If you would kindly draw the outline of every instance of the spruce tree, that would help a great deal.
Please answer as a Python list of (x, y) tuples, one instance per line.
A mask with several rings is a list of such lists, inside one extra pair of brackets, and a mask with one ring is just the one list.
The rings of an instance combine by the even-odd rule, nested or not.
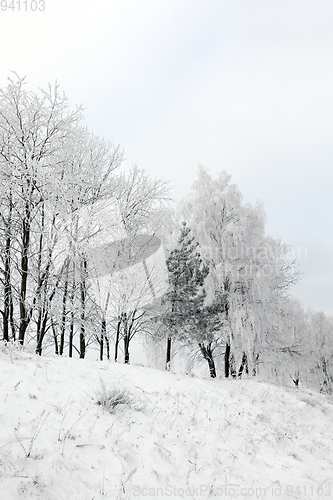
[(183, 222), (176, 249), (172, 250), (167, 262), (169, 274), (170, 291), (165, 296), (163, 302), (167, 306), (167, 310), (164, 314), (162, 320), (168, 331), (166, 365), (166, 369), (170, 368), (172, 338), (176, 338), (182, 340), (188, 340), (202, 321), (203, 306), (205, 298), (204, 281), (209, 272), (209, 268), (203, 261), (198, 250), (198, 244), (191, 235), (191, 229)]

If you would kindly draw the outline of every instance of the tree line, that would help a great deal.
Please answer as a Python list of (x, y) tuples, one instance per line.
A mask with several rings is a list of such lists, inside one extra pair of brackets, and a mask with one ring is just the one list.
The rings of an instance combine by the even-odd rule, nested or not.
[[(166, 181), (151, 179), (144, 170), (134, 167), (126, 173), (122, 170), (123, 154), (120, 148), (97, 137), (84, 126), (82, 107), (71, 111), (66, 97), (56, 86), (37, 92), (28, 91), (25, 79), (15, 75), (0, 93), (0, 260), (2, 335), (3, 341), (33, 346), (38, 355), (47, 352), (84, 358), (88, 348), (98, 348), (99, 356), (118, 360), (121, 343), (125, 362), (129, 362), (129, 345), (135, 335), (148, 335), (152, 343), (165, 345), (165, 368), (171, 369), (174, 346), (186, 346), (207, 362), (210, 376), (240, 377), (246, 375), (298, 385), (303, 384), (329, 393), (333, 388), (333, 319), (307, 308), (291, 296), (292, 288), (299, 278), (295, 262), (288, 256), (289, 248), (280, 241), (265, 235), (265, 215), (261, 205), (244, 204), (239, 189), (231, 183), (231, 176), (224, 171), (215, 179), (202, 167), (198, 167), (198, 176), (189, 195), (173, 211), (169, 206), (169, 190)], [(89, 257), (80, 246), (81, 230), (78, 226), (83, 207), (96, 207), (110, 198), (120, 207), (121, 222), (130, 242), (142, 234), (156, 235), (163, 243), (166, 250), (169, 288), (163, 296), (144, 307), (114, 308), (114, 314), (107, 316), (99, 304), (92, 286), (93, 280)], [(65, 258), (56, 263), (64, 227), (68, 243)], [(130, 293), (128, 282), (122, 282), (120, 292), (127, 297)]]

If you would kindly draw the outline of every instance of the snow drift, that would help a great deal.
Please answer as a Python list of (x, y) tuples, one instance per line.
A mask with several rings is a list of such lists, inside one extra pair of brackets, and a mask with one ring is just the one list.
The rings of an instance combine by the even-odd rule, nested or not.
[(214, 498), (269, 498), (296, 499), (333, 498), (332, 472), (333, 468), (333, 403), (331, 398), (310, 391), (292, 390), (249, 380), (203, 380), (142, 367), (64, 358), (46, 358), (8, 347), (0, 349), (1, 369), (0, 398), (1, 447), (0, 476), (1, 500), (27, 498), (48, 500), (73, 499), (82, 500), (150, 498), (188, 498), (198, 500)]

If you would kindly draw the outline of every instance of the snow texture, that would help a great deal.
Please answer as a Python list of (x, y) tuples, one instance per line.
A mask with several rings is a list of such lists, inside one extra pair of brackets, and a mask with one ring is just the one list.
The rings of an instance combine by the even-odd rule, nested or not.
[(302, 499), (333, 498), (333, 403), (331, 398), (310, 391), (292, 390), (250, 380), (206, 380), (141, 367), (74, 359), (39, 357), (29, 352), (3, 346), (0, 350), (1, 366), (0, 399), (1, 448), (0, 475), (1, 499), (82, 500), (150, 498), (187, 498), (198, 500), (215, 498), (240, 499), (259, 498)]

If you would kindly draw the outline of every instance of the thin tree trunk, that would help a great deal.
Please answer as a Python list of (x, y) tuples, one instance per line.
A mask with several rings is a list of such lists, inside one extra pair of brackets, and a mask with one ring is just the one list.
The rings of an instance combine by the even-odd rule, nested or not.
[(4, 301), (3, 324), (3, 341), (9, 341), (9, 328), (10, 316), (11, 294), (11, 283), (10, 254), (11, 239), (9, 235), (6, 239), (5, 254), (4, 282)]
[[(38, 294), (38, 303), (39, 301), (38, 308), (38, 316), (36, 338), (37, 338), (36, 353), (37, 354), (41, 355), (42, 351), (42, 342), (43, 338), (42, 325), (44, 312), (45, 300), (45, 295), (41, 298), (40, 294)], [(37, 263), (38, 277), (38, 284), (42, 283), (41, 282), (41, 277), (42, 255), (43, 243), (44, 219), (45, 215), (44, 208), (44, 204), (42, 205), (41, 222), (41, 230), (39, 240), (38, 265)], [(46, 292), (44, 287), (45, 294)]]
[(169, 371), (170, 370), (171, 360), (171, 354), (172, 338), (168, 336), (167, 341), (166, 359), (166, 362), (165, 369)]
[(207, 347), (203, 344), (199, 344), (200, 349), (203, 356), (207, 361), (209, 366), (209, 369), (211, 378), (216, 378), (216, 372), (215, 363), (213, 358), (213, 354), (211, 349), (211, 345), (210, 342), (207, 346)]
[(237, 374), (236, 367), (235, 359), (232, 353), (230, 355), (230, 375), (235, 379), (237, 378)]
[[(224, 368), (225, 378), (228, 378), (230, 374), (230, 363), (231, 347), (230, 338), (228, 335), (228, 339), (226, 343), (225, 353), (224, 360)], [(229, 314), (229, 304), (228, 299), (225, 304), (225, 315), (226, 321), (228, 324)], [(228, 292), (230, 291), (230, 282), (227, 278), (224, 282), (224, 287), (227, 293)]]
[(58, 340), (55, 327), (53, 320), (52, 318), (51, 320), (51, 324), (53, 335), (55, 347), (55, 354), (58, 355), (59, 355), (59, 349)]
[[(40, 355), (42, 354), (42, 345), (47, 329), (47, 323), (49, 316), (49, 311), (51, 303), (56, 293), (58, 287), (59, 279), (58, 279), (50, 295), (47, 298), (47, 291), (46, 291), (43, 299), (42, 304), (39, 308), (39, 315), (37, 325), (37, 344), (36, 353)], [(45, 280), (43, 283), (45, 284)]]
[(11, 289), (10, 298), (10, 322), (11, 328), (12, 340), (15, 341), (16, 339), (16, 328), (14, 320), (14, 311), (13, 298), (12, 291)]
[(82, 273), (80, 285), (81, 294), (81, 298), (80, 329), (80, 355), (79, 357), (83, 359), (85, 356), (86, 349), (85, 334), (85, 323), (86, 309), (85, 311), (86, 305), (86, 282), (85, 284), (86, 276), (87, 263), (85, 259), (82, 264), (83, 271)]
[(104, 339), (106, 336), (106, 320), (104, 317), (102, 320), (101, 330), (100, 345), (100, 361), (104, 360), (103, 359), (104, 349)]
[(67, 309), (66, 308), (67, 299), (68, 291), (68, 274), (66, 277), (62, 301), (62, 315), (61, 322), (60, 343), (60, 355), (63, 355), (64, 349), (65, 338), (66, 322)]
[(125, 364), (129, 364), (130, 357), (129, 356), (129, 340), (127, 335), (125, 338), (124, 336), (124, 362)]
[(298, 369), (295, 374), (294, 379), (292, 376), (292, 379), (296, 387), (298, 388), (300, 380), (300, 375)]
[(40, 307), (38, 312), (37, 329), (37, 336), (36, 334), (37, 339), (36, 350), (36, 354), (42, 355), (41, 354), (41, 341), (40, 343), (41, 327), (42, 319), (43, 309), (44, 308)]
[(239, 379), (242, 375), (245, 368), (245, 373), (247, 374), (249, 373), (248, 364), (248, 360), (247, 355), (244, 351), (243, 354), (241, 364), (238, 373), (238, 375)]
[(3, 324), (3, 341), (9, 341), (9, 327), (11, 311), (12, 301), (11, 276), (11, 235), (12, 213), (13, 206), (12, 203), (12, 193), (10, 189), (9, 196), (9, 207), (8, 220), (6, 224), (6, 241), (5, 245), (4, 268), (4, 301)]
[(228, 378), (230, 373), (230, 344), (228, 341), (226, 344), (224, 359), (224, 369), (225, 377)]
[(36, 353), (41, 356), (42, 354), (42, 345), (46, 332), (46, 328), (48, 317), (48, 311), (44, 306), (41, 311), (40, 318), (38, 321), (39, 325), (37, 337), (37, 344)]
[(118, 351), (120, 335), (121, 319), (122, 318), (118, 318), (116, 334), (115, 345), (115, 354), (114, 361), (117, 362), (118, 358)]
[(27, 283), (28, 277), (29, 263), (29, 259), (28, 255), (30, 243), (30, 207), (27, 201), (25, 208), (25, 216), (23, 220), (22, 227), (22, 239), (21, 262), (21, 270), (20, 268), (21, 276), (20, 299), (20, 313), (19, 336), (19, 343), (23, 346), (26, 331), (29, 323), (29, 320), (27, 316), (26, 303)]
[(110, 360), (110, 344), (109, 339), (107, 335), (105, 335), (106, 349), (107, 359)]
[(130, 340), (129, 336), (128, 323), (127, 314), (125, 313), (123, 314), (123, 318), (124, 342), (124, 362), (125, 364), (129, 364), (129, 346)]
[(327, 392), (327, 391), (331, 392), (331, 384), (333, 380), (332, 376), (328, 373), (327, 364), (325, 357), (321, 357), (321, 364), (324, 376), (325, 377), (321, 388), (320, 391), (321, 392)]
[(69, 357), (71, 358), (73, 355), (73, 347), (74, 331), (75, 315), (74, 311), (75, 299), (75, 290), (76, 288), (75, 277), (73, 277), (73, 281), (71, 295), (70, 302), (71, 300), (71, 313), (70, 318), (69, 339)]
[(253, 359), (254, 357), (254, 362), (252, 372), (254, 377), (255, 376), (258, 374), (258, 366), (260, 354), (258, 353), (256, 354), (254, 354)]

